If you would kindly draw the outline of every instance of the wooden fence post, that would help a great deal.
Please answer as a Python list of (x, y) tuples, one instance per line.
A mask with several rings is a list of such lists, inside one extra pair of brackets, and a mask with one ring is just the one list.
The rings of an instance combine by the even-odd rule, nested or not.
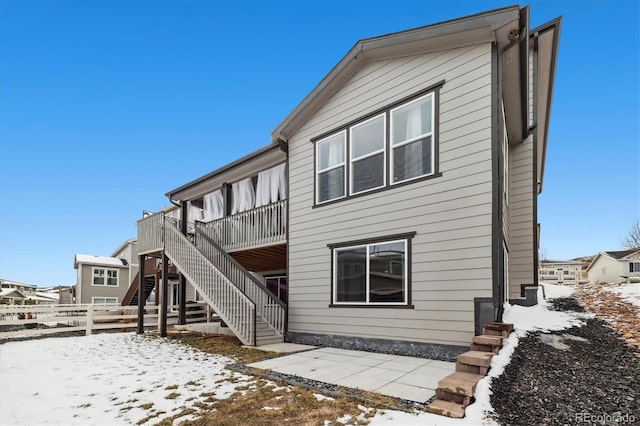
[(85, 319), (86, 317), (85, 323), (86, 321), (86, 334), (87, 336), (91, 335), (92, 331), (93, 321), (93, 313), (94, 313), (93, 309), (93, 305), (87, 305), (86, 311), (87, 313)]

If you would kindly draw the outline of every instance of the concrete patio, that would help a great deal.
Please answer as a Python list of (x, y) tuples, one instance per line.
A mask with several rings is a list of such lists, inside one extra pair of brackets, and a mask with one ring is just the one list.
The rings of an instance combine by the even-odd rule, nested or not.
[(342, 386), (380, 393), (384, 395), (422, 403), (433, 397), (439, 381), (454, 371), (455, 363), (427, 359), (334, 348), (321, 348), (309, 349), (302, 346), (303, 351), (251, 364), (249, 367), (273, 371)]

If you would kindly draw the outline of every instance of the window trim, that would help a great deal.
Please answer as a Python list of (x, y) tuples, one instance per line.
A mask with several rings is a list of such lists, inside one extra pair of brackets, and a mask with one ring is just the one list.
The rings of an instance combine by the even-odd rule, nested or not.
[[(101, 267), (97, 266), (93, 266), (91, 274), (91, 286), (101, 287), (105, 287), (114, 288), (119, 287), (120, 281), (120, 269), (115, 268)], [(104, 276), (105, 282), (104, 284), (95, 284), (94, 278), (95, 278), (95, 270), (105, 270)], [(116, 271), (117, 275), (116, 276), (116, 285), (112, 285), (108, 284), (108, 271)]]
[[(431, 169), (430, 173), (423, 174), (412, 178), (400, 180), (396, 182), (389, 181), (390, 186), (394, 186), (406, 182), (410, 182), (422, 178), (433, 175), (436, 169), (435, 166), (435, 109), (436, 98), (435, 91), (430, 92), (405, 103), (399, 105), (394, 108), (390, 109), (388, 113), (390, 122), (390, 135), (389, 139), (390, 155), (389, 165), (390, 167), (390, 177), (394, 175), (394, 153), (395, 149), (408, 145), (412, 143), (419, 142), (427, 138), (431, 138)], [(396, 145), (393, 145), (392, 137), (393, 133), (393, 112), (410, 104), (418, 102), (429, 97), (430, 97), (432, 102), (431, 115), (431, 131), (428, 133), (408, 139)]]
[[(440, 104), (440, 90), (445, 83), (444, 79), (432, 85), (372, 112), (310, 139), (310, 141), (314, 146), (314, 202), (311, 208), (315, 208), (358, 197), (386, 190), (443, 176), (439, 169), (439, 126)], [(422, 175), (409, 179), (391, 183), (391, 156), (390, 117), (391, 110), (428, 96), (433, 96), (431, 140), (432, 169), (430, 174)], [(381, 115), (385, 115), (385, 143), (384, 186), (355, 193), (351, 193), (351, 154), (350, 128)], [(318, 164), (319, 160), (317, 144), (341, 132), (346, 132), (345, 155), (345, 163), (349, 163), (349, 167), (345, 167), (345, 189), (344, 196), (324, 201), (318, 202)]]
[[(377, 237), (338, 243), (328, 244), (327, 246), (331, 251), (331, 283), (330, 302), (329, 307), (367, 308), (383, 308), (406, 309), (413, 309), (411, 293), (412, 285), (411, 277), (412, 273), (412, 240), (416, 232)], [(405, 278), (404, 283), (404, 289), (406, 297), (404, 302), (336, 302), (337, 286), (337, 252), (343, 250), (355, 248), (366, 247), (370, 245), (394, 243), (395, 242), (404, 242), (405, 246), (404, 265)], [(368, 275), (370, 265), (368, 261), (366, 266), (367, 282), (367, 300), (369, 297), (369, 280)]]
[[(343, 130), (327, 135), (315, 143), (315, 163), (314, 169), (315, 179), (315, 192), (314, 197), (315, 205), (323, 204), (329, 202), (343, 199), (348, 196), (347, 172), (348, 152), (348, 133), (346, 128)], [(319, 201), (319, 177), (321, 173), (325, 173), (340, 167), (344, 167), (344, 192), (342, 196), (323, 201)], [(337, 165), (320, 170), (320, 165), (319, 146), (328, 140), (342, 133), (343, 135), (343, 155), (344, 155), (342, 163)]]

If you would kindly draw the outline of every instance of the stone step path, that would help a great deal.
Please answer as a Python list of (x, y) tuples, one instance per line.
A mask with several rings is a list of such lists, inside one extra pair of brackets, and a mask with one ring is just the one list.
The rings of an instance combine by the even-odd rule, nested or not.
[(469, 351), (459, 355), (455, 367), (456, 371), (438, 382), (438, 386), (436, 390), (436, 399), (426, 408), (428, 412), (454, 418), (463, 418), (467, 406), (471, 404), (477, 383), (486, 375), (490, 367), (491, 359), (498, 353), (503, 341), (513, 330), (513, 324), (501, 323), (486, 323), (483, 328), (483, 334), (474, 337)]

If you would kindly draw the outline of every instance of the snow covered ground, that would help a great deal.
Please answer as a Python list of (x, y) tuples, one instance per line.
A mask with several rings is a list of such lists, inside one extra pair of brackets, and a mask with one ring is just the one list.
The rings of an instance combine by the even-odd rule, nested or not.
[(179, 413), (185, 408), (197, 409), (197, 403), (211, 396), (217, 399), (228, 398), (237, 388), (254, 382), (253, 378), (225, 369), (231, 359), (198, 351), (169, 341), (128, 333), (116, 334), (97, 334), (92, 336), (52, 338), (7, 343), (0, 345), (0, 425), (28, 424), (83, 425), (131, 425), (149, 417), (149, 425)]
[(631, 283), (627, 284), (623, 284), (616, 286), (604, 286), (603, 289), (614, 293), (624, 300), (636, 306), (640, 307), (640, 283)]
[[(225, 369), (224, 365), (233, 362), (230, 358), (201, 352), (167, 340), (141, 336), (131, 333), (101, 334), (83, 337), (49, 338), (29, 341), (11, 342), (0, 345), (0, 425), (27, 424), (90, 424), (95, 425), (154, 424), (165, 418), (177, 415), (185, 408), (192, 408), (198, 411), (198, 405), (210, 397), (221, 399), (227, 398), (243, 385), (253, 389), (256, 379)], [(539, 289), (539, 305), (531, 307), (506, 306), (504, 320), (514, 324), (516, 330), (505, 342), (499, 355), (493, 358), (488, 376), (478, 383), (475, 403), (467, 407), (465, 419), (452, 419), (423, 412), (411, 413), (389, 410), (379, 410), (371, 421), (370, 425), (465, 425), (496, 424), (485, 415), (493, 411), (490, 403), (491, 381), (503, 372), (520, 340), (530, 330), (560, 330), (581, 324), (587, 314), (550, 311)], [(570, 287), (545, 284), (546, 298), (569, 297), (575, 290)], [(348, 424), (350, 419), (345, 416), (337, 421)], [(319, 401), (326, 398), (316, 394)]]

